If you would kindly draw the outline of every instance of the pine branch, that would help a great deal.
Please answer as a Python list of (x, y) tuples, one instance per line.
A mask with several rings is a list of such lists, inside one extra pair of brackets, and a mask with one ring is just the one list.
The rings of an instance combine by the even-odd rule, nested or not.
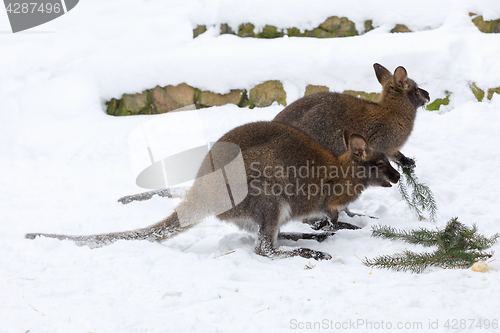
[(407, 250), (400, 254), (380, 256), (373, 259), (366, 258), (363, 262), (367, 266), (391, 269), (398, 271), (410, 271), (414, 273), (419, 273), (431, 266), (436, 266), (444, 268), (470, 268), (477, 260), (485, 260), (491, 257), (492, 253), (482, 252), (486, 249), (492, 246), (500, 236), (498, 232), (489, 238), (477, 233), (477, 226), (474, 225), (470, 228), (459, 222), (458, 218), (454, 218), (449, 221), (444, 229), (439, 231), (432, 231), (421, 228), (417, 230), (403, 231), (387, 226), (374, 226), (372, 229), (372, 237), (376, 237), (388, 239), (398, 239), (413, 244), (420, 244), (424, 246), (437, 246), (437, 250), (433, 252), (418, 253)]
[[(402, 197), (420, 220), (424, 220), (425, 218), (423, 214), (424, 210), (429, 212), (429, 218), (432, 222), (436, 221), (437, 213), (437, 205), (435, 201), (433, 193), (427, 185), (420, 183), (414, 169), (398, 166), (403, 175), (404, 183), (401, 179), (398, 183), (398, 187)], [(411, 189), (411, 195), (408, 191), (407, 187)]]
[(372, 226), (372, 237), (376, 237), (390, 239), (399, 239), (411, 244), (420, 244), (427, 247), (432, 246), (437, 244), (438, 237), (438, 233), (435, 231), (430, 231), (426, 229), (422, 228), (417, 230), (405, 231), (399, 231), (392, 227), (378, 225), (380, 226)]

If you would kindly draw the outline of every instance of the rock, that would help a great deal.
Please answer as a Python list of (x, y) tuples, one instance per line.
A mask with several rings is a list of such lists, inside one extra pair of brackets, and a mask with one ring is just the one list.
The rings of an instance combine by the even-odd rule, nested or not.
[(276, 80), (268, 81), (263, 83), (256, 86), (250, 90), (249, 97), (250, 108), (257, 107), (266, 107), (271, 105), (275, 101), (282, 105), (286, 105), (286, 93), (281, 82)]
[(492, 88), (488, 89), (487, 96), (488, 100), (491, 100), (493, 96), (494, 93), (500, 94), (500, 87), (496, 87), (498, 88)]
[(329, 88), (325, 86), (309, 85), (306, 88), (304, 95), (305, 96), (313, 94), (320, 92), (329, 91)]
[(450, 98), (451, 93), (447, 91), (445, 91), (446, 97), (442, 99), (436, 99), (435, 101), (431, 103), (426, 106), (427, 110), (432, 111), (440, 110), (439, 109), (442, 104), (443, 105), (448, 105), (450, 101), (449, 96)]
[(305, 37), (324, 38), (330, 38), (334, 37), (331, 33), (319, 28), (316, 28), (312, 30), (307, 30), (300, 36)]
[(195, 104), (195, 88), (192, 87), (184, 83), (174, 86), (169, 85), (164, 88), (158, 86), (151, 90), (151, 114), (159, 114), (164, 113), (180, 108)]
[(195, 38), (206, 31), (207, 29), (206, 25), (199, 25), (194, 29), (193, 30), (193, 38)]
[(254, 25), (250, 23), (246, 23), (239, 26), (238, 36), (243, 37), (255, 37), (255, 35), (254, 31), (255, 27)]
[[(472, 19), (472, 21), (478, 28), (481, 32), (486, 33), (500, 33), (500, 19), (488, 21), (484, 21), (483, 16), (476, 16), (476, 17)], [(471, 16), (475, 16), (475, 14), (470, 14)]]
[(340, 18), (337, 16), (330, 17), (318, 27), (332, 34), (332, 37), (345, 37), (358, 35), (358, 31), (356, 29), (354, 22), (350, 21), (345, 17)]
[(288, 30), (286, 34), (291, 37), (300, 37), (302, 35), (300, 29), (294, 27), (286, 29)]
[(196, 103), (197, 107), (206, 107), (219, 106), (229, 104), (233, 104), (237, 105), (241, 102), (244, 90), (232, 90), (227, 94), (223, 94), (215, 93), (208, 91), (201, 91)]
[(347, 94), (356, 97), (374, 102), (379, 102), (381, 95), (380, 93), (368, 93), (361, 91), (346, 90), (342, 92), (345, 94)]
[(364, 33), (366, 33), (372, 30), (374, 30), (373, 23), (373, 21), (371, 20), (366, 20), (364, 24), (364, 29), (365, 27)]
[(476, 83), (473, 82), (469, 84), (469, 86), (471, 89), (477, 100), (480, 102), (484, 99), (485, 94), (484, 90), (483, 90), (478, 87), (477, 87)]
[(398, 24), (389, 32), (394, 33), (405, 33), (412, 32), (407, 26), (400, 24)]
[(127, 110), (127, 114), (139, 114), (148, 113), (148, 92), (144, 91), (143, 93), (131, 94), (123, 94), (122, 98), (123, 104), (124, 109)]
[(236, 35), (236, 34), (231, 28), (228, 24), (224, 23), (225, 24), (221, 24), (220, 30), (220, 34), (229, 34)]
[(284, 36), (284, 34), (283, 30), (279, 31), (278, 31), (277, 27), (268, 25), (266, 25), (263, 29), (263, 31), (258, 34), (257, 37), (260, 38), (266, 38), (268, 39), (282, 37)]

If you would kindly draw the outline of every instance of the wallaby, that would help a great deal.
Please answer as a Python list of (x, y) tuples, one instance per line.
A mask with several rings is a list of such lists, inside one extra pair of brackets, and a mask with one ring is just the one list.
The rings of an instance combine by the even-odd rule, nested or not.
[[(398, 181), (400, 174), (392, 167), (384, 154), (371, 148), (362, 136), (345, 131), (343, 140), (347, 150), (342, 156), (336, 156), (302, 132), (290, 126), (275, 122), (256, 122), (240, 126), (225, 134), (214, 144), (202, 163), (194, 183), (174, 213), (162, 221), (145, 228), (122, 232), (87, 236), (73, 236), (35, 233), (27, 234), (26, 238), (32, 239), (41, 236), (73, 240), (79, 244), (95, 247), (109, 244), (121, 239), (159, 241), (169, 238), (191, 227), (210, 215), (215, 215), (221, 220), (234, 223), (242, 229), (257, 233), (256, 254), (276, 258), (295, 256), (318, 259), (331, 259), (329, 254), (306, 248), (279, 249), (277, 239), (313, 239), (321, 241), (333, 233), (300, 234), (279, 232), (281, 225), (293, 219), (326, 215), (333, 219), (337, 219), (337, 209), (357, 199), (363, 189), (369, 186), (380, 186), (389, 187)], [(221, 198), (213, 194), (222, 185), (232, 192), (233, 196), (231, 200), (235, 200), (237, 187), (231, 182), (234, 172), (224, 167), (234, 160), (235, 153), (227, 151), (224, 144), (236, 145), (241, 154), (244, 167), (243, 184), (247, 194), (223, 213), (212, 214), (214, 206), (220, 205)], [(224, 174), (223, 183), (210, 176), (220, 171)]]
[[(412, 131), (416, 115), (416, 110), (429, 101), (429, 93), (422, 89), (412, 80), (408, 78), (406, 69), (400, 66), (395, 70), (393, 75), (381, 65), (376, 62), (373, 66), (378, 80), (383, 87), (381, 98), (378, 103), (373, 102), (354, 97), (350, 95), (330, 92), (322, 92), (306, 96), (290, 104), (275, 117), (273, 121), (287, 124), (299, 129), (338, 156), (346, 151), (343, 141), (343, 130), (349, 130), (366, 138), (369, 145), (373, 148), (382, 152), (402, 166), (408, 168), (415, 168), (415, 160), (405, 157), (399, 150), (408, 138)], [(326, 219), (318, 220), (304, 220), (315, 229), (335, 228), (339, 225)], [(359, 215), (345, 209), (349, 216)]]
[(416, 115), (416, 110), (429, 101), (429, 93), (422, 89), (412, 80), (408, 78), (406, 69), (400, 66), (395, 70), (393, 75), (381, 65), (376, 62), (373, 66), (378, 80), (383, 87), (381, 98), (378, 103), (365, 100), (345, 94), (329, 92), (321, 92), (303, 97), (286, 107), (275, 117), (273, 121), (287, 124), (299, 129), (338, 156), (346, 151), (343, 142), (343, 133), (346, 129), (363, 136), (371, 147), (386, 154), (390, 159), (394, 160), (404, 167), (414, 167), (415, 163), (412, 159), (405, 157), (399, 150), (407, 140), (412, 131)]

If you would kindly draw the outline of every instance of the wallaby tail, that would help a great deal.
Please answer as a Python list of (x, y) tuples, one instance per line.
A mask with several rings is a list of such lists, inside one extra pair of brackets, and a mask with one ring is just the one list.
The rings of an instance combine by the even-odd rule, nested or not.
[(133, 195), (130, 195), (122, 197), (117, 200), (123, 204), (127, 204), (133, 201), (142, 201), (151, 199), (154, 195), (158, 195), (162, 197), (175, 198), (181, 198), (185, 196), (189, 189), (189, 187), (174, 187), (170, 188), (145, 192)]
[(111, 244), (118, 240), (136, 240), (161, 241), (172, 237), (192, 227), (195, 223), (191, 224), (181, 225), (176, 211), (175, 212), (165, 219), (155, 224), (148, 227), (127, 231), (93, 235), (79, 236), (37, 233), (29, 233), (25, 235), (25, 238), (34, 239), (38, 236), (54, 238), (61, 240), (73, 240), (78, 246), (87, 245), (92, 248), (99, 247)]

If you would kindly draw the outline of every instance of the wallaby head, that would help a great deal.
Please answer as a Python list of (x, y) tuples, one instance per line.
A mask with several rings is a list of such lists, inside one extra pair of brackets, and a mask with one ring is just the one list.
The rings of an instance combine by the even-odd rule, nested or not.
[(392, 167), (387, 157), (382, 153), (370, 147), (364, 138), (360, 135), (351, 133), (349, 130), (345, 130), (343, 136), (345, 145), (351, 160), (358, 166), (359, 176), (365, 177), (366, 186), (371, 186), (392, 187), (391, 183), (397, 183), (400, 177), (400, 173)]
[(406, 69), (404, 67), (400, 66), (395, 69), (394, 74), (391, 74), (386, 68), (376, 62), (373, 66), (378, 80), (383, 87), (383, 94), (382, 99), (387, 98), (389, 94), (394, 93), (400, 94), (408, 98), (415, 110), (430, 101), (429, 94), (426, 90), (419, 88), (417, 84), (412, 79), (408, 78)]

